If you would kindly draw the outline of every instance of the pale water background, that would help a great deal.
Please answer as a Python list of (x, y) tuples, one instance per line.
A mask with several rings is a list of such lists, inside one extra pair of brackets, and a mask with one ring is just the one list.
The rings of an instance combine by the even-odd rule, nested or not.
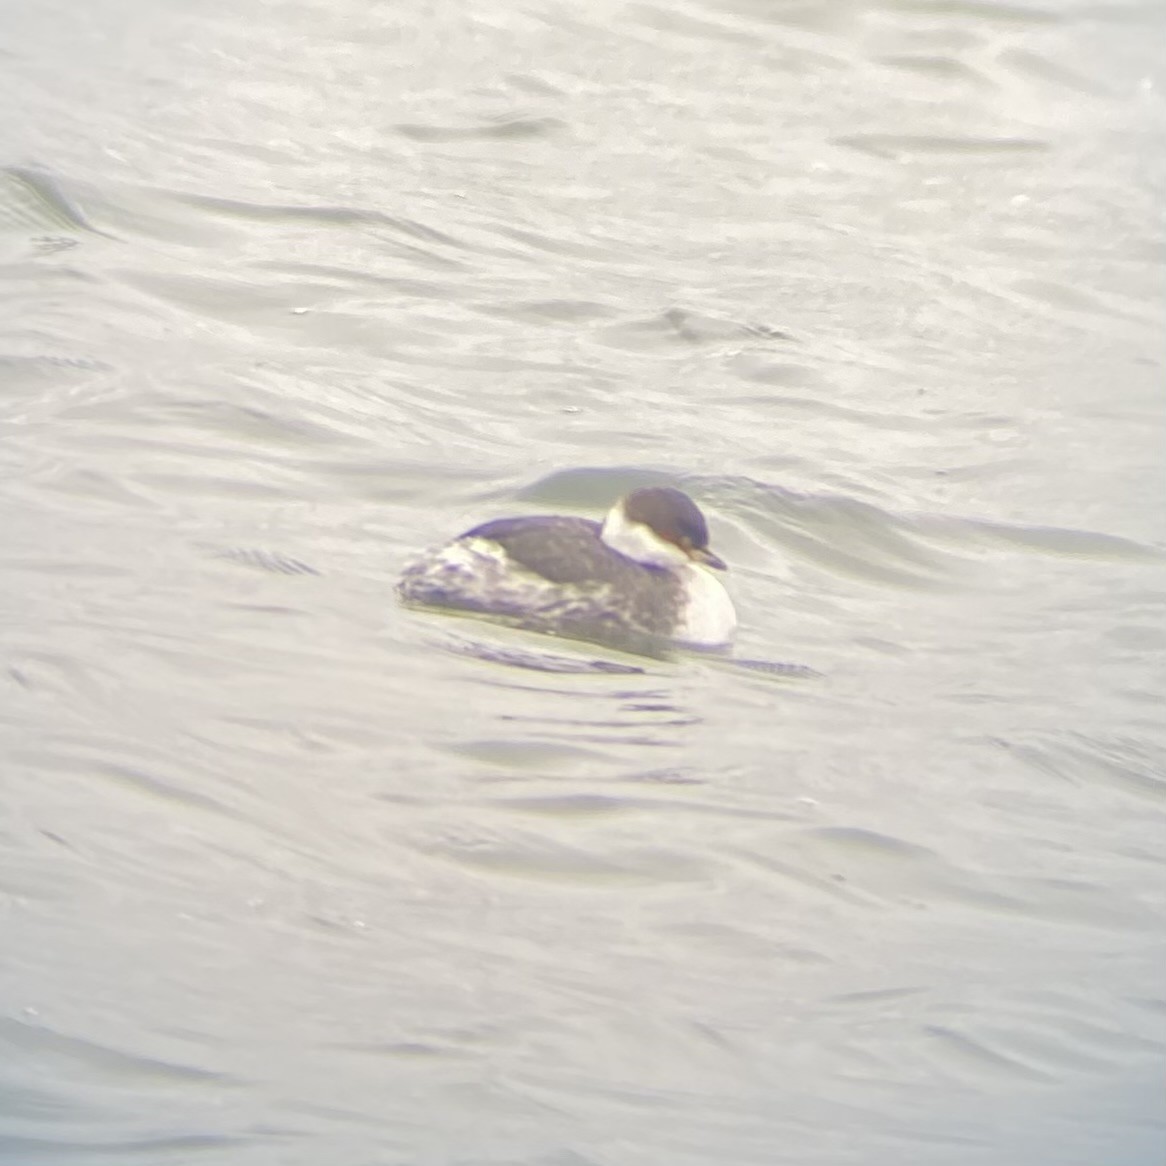
[[(13, 1164), (607, 1166), (762, 1164), (1158, 1166), (1166, 1159), (1166, 461), (1162, 401), (1166, 355), (1166, 6), (1157, 1), (776, 0), (206, 3), (47, 0), (0, 14), (2, 789), (0, 1159)], [(546, 509), (595, 514), (629, 483), (677, 481), (706, 506), (743, 620), (737, 657), (816, 669), (802, 678), (703, 658), (643, 661), (396, 608), (391, 585), (409, 553), (484, 518)]]

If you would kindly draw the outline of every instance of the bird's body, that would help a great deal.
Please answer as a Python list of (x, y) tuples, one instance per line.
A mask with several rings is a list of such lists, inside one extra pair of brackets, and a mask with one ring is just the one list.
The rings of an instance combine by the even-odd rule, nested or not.
[(704, 516), (690, 499), (678, 490), (654, 487), (635, 491), (615, 504), (604, 523), (570, 516), (536, 516), (498, 519), (481, 525), (429, 552), (405, 570), (397, 590), (405, 602), (488, 615), (535, 630), (586, 639), (617, 641), (628, 638), (706, 647), (727, 645), (737, 624), (729, 594), (708, 568), (723, 570), (725, 564), (710, 551)]

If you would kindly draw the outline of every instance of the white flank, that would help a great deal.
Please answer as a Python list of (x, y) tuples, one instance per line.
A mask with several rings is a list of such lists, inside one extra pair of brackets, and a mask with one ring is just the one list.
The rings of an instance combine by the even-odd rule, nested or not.
[(460, 538), (442, 546), (433, 554), (433, 562), (440, 567), (456, 571), (465, 571), (475, 574), (491, 567), (504, 570), (513, 567), (500, 544), (491, 540), (482, 538)]

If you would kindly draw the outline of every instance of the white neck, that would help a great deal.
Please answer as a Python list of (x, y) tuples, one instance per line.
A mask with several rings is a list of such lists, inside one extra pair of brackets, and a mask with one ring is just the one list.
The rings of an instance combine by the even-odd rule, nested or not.
[(677, 630), (676, 639), (682, 643), (702, 647), (725, 647), (732, 639), (737, 623), (734, 606), (726, 590), (714, 573), (697, 564), (691, 564), (684, 576), (688, 601), (682, 626)]
[(608, 514), (602, 527), (601, 538), (611, 548), (628, 557), (643, 564), (674, 569), (689, 564), (690, 559), (681, 548), (658, 537), (651, 528), (642, 523), (628, 520), (622, 504), (617, 503)]

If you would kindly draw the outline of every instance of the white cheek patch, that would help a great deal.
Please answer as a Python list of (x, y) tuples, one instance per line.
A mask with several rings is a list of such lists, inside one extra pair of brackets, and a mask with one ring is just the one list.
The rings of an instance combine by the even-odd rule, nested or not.
[(690, 561), (686, 553), (677, 546), (660, 538), (648, 527), (641, 523), (628, 521), (621, 506), (616, 506), (606, 517), (600, 537), (609, 547), (638, 562), (655, 566), (673, 568), (688, 565)]

